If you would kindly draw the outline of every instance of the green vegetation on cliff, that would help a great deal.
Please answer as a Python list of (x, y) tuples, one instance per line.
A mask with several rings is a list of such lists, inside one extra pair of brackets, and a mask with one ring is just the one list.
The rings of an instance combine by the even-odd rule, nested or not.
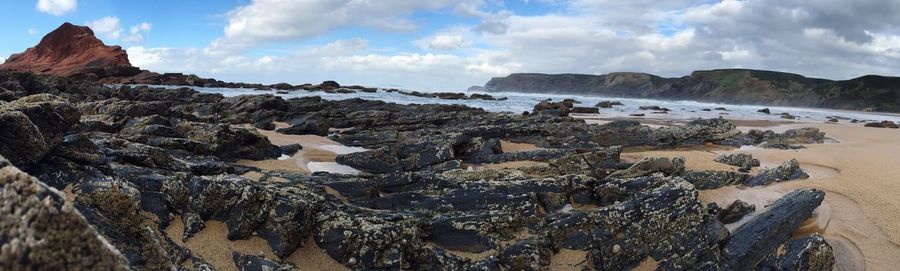
[(743, 69), (720, 69), (722, 70), (695, 71), (691, 75), (679, 78), (666, 78), (644, 73), (613, 73), (601, 75), (563, 74), (558, 75), (529, 73), (515, 74), (504, 77), (492, 78), (482, 90), (496, 92), (501, 91), (558, 94), (576, 94), (621, 97), (679, 100), (691, 100), (740, 104), (811, 107), (884, 112), (900, 112), (900, 77), (890, 77), (869, 75), (848, 80), (838, 81), (805, 77), (801, 75), (781, 72)]

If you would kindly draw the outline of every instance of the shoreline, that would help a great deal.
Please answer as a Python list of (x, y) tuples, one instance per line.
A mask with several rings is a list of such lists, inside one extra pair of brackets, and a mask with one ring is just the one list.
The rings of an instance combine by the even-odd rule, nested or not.
[[(836, 263), (835, 270), (856, 270), (860, 267), (870, 270), (888, 270), (900, 264), (900, 199), (894, 195), (900, 194), (900, 182), (894, 181), (895, 176), (900, 176), (900, 170), (892, 166), (900, 162), (900, 158), (892, 154), (900, 152), (900, 140), (896, 140), (899, 131), (890, 129), (880, 129), (844, 124), (819, 124), (809, 125), (802, 123), (764, 127), (765, 129), (780, 130), (804, 127), (816, 127), (826, 133), (826, 137), (840, 138), (840, 143), (810, 144), (799, 150), (777, 150), (763, 149), (741, 150), (685, 150), (623, 151), (623, 159), (634, 160), (649, 156), (662, 156), (667, 157), (686, 156), (686, 168), (709, 170), (733, 170), (734, 167), (711, 161), (720, 153), (749, 153), (761, 161), (763, 167), (773, 167), (784, 161), (795, 158), (800, 162), (801, 168), (811, 174), (810, 179), (783, 182), (761, 187), (741, 188), (730, 186), (712, 190), (701, 190), (701, 200), (708, 202), (717, 201), (721, 207), (737, 198), (752, 203), (757, 203), (757, 214), (764, 208), (759, 203), (773, 201), (791, 190), (802, 188), (818, 188), (826, 191), (825, 200), (818, 210), (827, 209), (824, 214), (829, 218), (825, 221), (811, 222), (824, 227), (820, 229), (814, 227), (810, 230), (822, 233), (835, 249)], [(810, 220), (822, 219), (821, 215)]]

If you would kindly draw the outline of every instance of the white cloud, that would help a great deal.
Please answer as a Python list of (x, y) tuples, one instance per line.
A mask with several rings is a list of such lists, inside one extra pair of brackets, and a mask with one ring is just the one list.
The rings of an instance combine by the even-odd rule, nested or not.
[[(760, 0), (748, 1), (724, 0), (711, 3), (683, 0), (664, 1), (650, 0), (619, 1), (609, 0), (542, 0), (563, 8), (540, 15), (518, 15), (502, 9), (486, 9), (494, 0), (432, 1), (411, 1), (321, 0), (299, 1), (255, 0), (228, 13), (224, 35), (205, 48), (184, 50), (144, 49), (137, 50), (147, 68), (157, 71), (185, 71), (227, 80), (257, 82), (299, 81), (290, 83), (314, 82), (327, 79), (371, 85), (398, 84), (417, 89), (460, 90), (469, 85), (482, 84), (491, 77), (516, 72), (573, 73), (604, 73), (620, 71), (648, 72), (664, 76), (683, 76), (694, 70), (739, 67), (787, 71), (817, 77), (844, 79), (866, 74), (900, 74), (900, 15), (900, 1), (855, 0)], [(421, 31), (425, 33), (401, 42), (411, 42), (417, 49), (373, 48), (363, 39), (345, 39), (323, 45), (299, 48), (292, 54), (271, 54), (253, 50), (268, 42), (310, 40), (343, 27), (365, 27), (379, 36), (381, 31), (409, 31), (404, 36)], [(446, 26), (436, 31), (421, 28), (408, 15), (421, 10), (451, 12), (457, 16), (469, 16), (469, 25)]]
[(127, 43), (139, 43), (143, 41), (145, 35), (151, 31), (152, 27), (151, 23), (144, 22), (131, 26), (127, 33), (122, 26), (118, 17), (111, 16), (107, 16), (87, 23), (85, 24), (92, 29), (95, 33), (109, 40), (120, 40)]
[(390, 0), (371, 1), (367, 0), (320, 0), (298, 1), (254, 0), (247, 5), (236, 8), (227, 13), (228, 23), (224, 30), (225, 36), (213, 42), (209, 47), (209, 51), (240, 51), (258, 44), (276, 41), (309, 39), (344, 26), (359, 26), (385, 31), (409, 31), (417, 29), (417, 24), (406, 18), (415, 11), (424, 10), (435, 10), (454, 5), (460, 5), (473, 1), (438, 0), (426, 1)]
[(92, 29), (95, 33), (101, 35), (105, 38), (110, 39), (118, 39), (121, 35), (123, 30), (120, 24), (119, 17), (108, 16), (86, 23), (86, 25)]
[(28, 28), (30, 29), (27, 29), (27, 33), (30, 35), (34, 35), (38, 33), (38, 31), (32, 28)]
[(122, 38), (122, 40), (126, 42), (133, 43), (139, 43), (143, 41), (144, 35), (150, 32), (152, 25), (146, 22), (143, 22), (136, 25), (131, 26), (129, 30), (129, 35)]
[(466, 29), (458, 28), (449, 31), (440, 33), (413, 41), (413, 44), (421, 48), (425, 49), (449, 51), (456, 50), (468, 47), (472, 45), (472, 39), (477, 38)]
[(77, 0), (38, 0), (36, 6), (37, 10), (46, 13), (53, 15), (60, 16), (65, 14), (71, 12), (75, 11), (77, 7)]

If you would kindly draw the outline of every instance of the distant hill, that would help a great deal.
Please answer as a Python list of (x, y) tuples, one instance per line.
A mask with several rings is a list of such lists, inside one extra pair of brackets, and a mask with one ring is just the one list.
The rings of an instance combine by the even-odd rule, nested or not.
[(15, 70), (69, 77), (82, 78), (98, 78), (116, 76), (130, 76), (138, 74), (140, 70), (130, 64), (127, 54), (120, 46), (108, 46), (98, 39), (90, 28), (66, 23), (43, 37), (38, 44), (22, 53), (12, 55), (4, 64), (0, 65), (0, 69)]
[(795, 74), (771, 71), (742, 69), (719, 69), (721, 70), (696, 71), (687, 76), (679, 78), (667, 78), (645, 73), (613, 73), (600, 75), (519, 73), (491, 79), (484, 87), (475, 87), (471, 89), (492, 92), (512, 92), (591, 95), (614, 97), (641, 98), (672, 100), (691, 100), (722, 103), (809, 107), (884, 112), (900, 112), (900, 77), (889, 77), (870, 75), (849, 80), (839, 81), (805, 77)]
[(88, 26), (79, 26), (66, 22), (43, 37), (39, 43), (23, 52), (11, 56), (0, 66), (0, 70), (24, 71), (41, 74), (47, 74), (78, 79), (97, 80), (103, 83), (117, 83), (219, 87), (258, 87), (263, 85), (255, 84), (229, 83), (207, 78), (201, 78), (195, 75), (186, 75), (179, 73), (169, 73), (161, 74), (140, 69), (131, 65), (126, 51), (119, 46), (105, 44), (95, 36), (94, 32)]

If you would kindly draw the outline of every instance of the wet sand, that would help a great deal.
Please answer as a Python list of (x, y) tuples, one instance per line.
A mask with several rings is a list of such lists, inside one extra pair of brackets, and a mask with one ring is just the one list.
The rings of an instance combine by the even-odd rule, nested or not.
[(534, 144), (526, 143), (516, 143), (504, 140), (500, 140), (501, 148), (504, 152), (508, 153), (515, 152), (521, 152), (538, 150), (542, 150), (543, 148), (538, 147)]
[[(627, 152), (622, 155), (624, 160), (635, 160), (645, 156), (686, 157), (688, 169), (712, 170), (730, 170), (734, 167), (714, 162), (713, 158), (722, 153), (749, 153), (761, 161), (763, 167), (773, 167), (792, 158), (796, 158), (810, 175), (810, 179), (785, 182), (757, 188), (739, 188), (735, 186), (700, 192), (700, 198), (706, 202), (716, 202), (723, 207), (738, 198), (758, 206), (756, 214), (764, 210), (765, 205), (798, 188), (819, 188), (827, 192), (825, 201), (802, 226), (800, 233), (819, 232), (823, 234), (834, 249), (837, 260), (836, 270), (895, 270), (900, 263), (900, 188), (900, 142), (900, 131), (891, 129), (866, 128), (859, 124), (787, 124), (774, 127), (741, 127), (741, 129), (762, 128), (780, 131), (792, 128), (815, 127), (825, 132), (827, 137), (836, 138), (840, 143), (806, 145), (807, 149), (795, 150), (688, 150)], [(749, 219), (745, 219), (727, 227), (731, 229)]]
[[(362, 148), (345, 146), (340, 143), (336, 142), (325, 137), (313, 135), (289, 135), (276, 132), (257, 129), (258, 132), (265, 136), (275, 145), (281, 146), (293, 144), (299, 144), (304, 148), (293, 155), (279, 159), (272, 159), (259, 161), (247, 160), (239, 160), (237, 163), (241, 165), (259, 168), (265, 170), (307, 173), (318, 171), (324, 171), (336, 173), (351, 174), (357, 174), (358, 172), (349, 167), (338, 165), (335, 161), (335, 155), (361, 151), (366, 151)], [(276, 122), (276, 129), (289, 127), (289, 124)]]
[[(190, 249), (192, 253), (205, 260), (217, 270), (238, 270), (232, 259), (232, 251), (250, 255), (262, 255), (270, 259), (277, 259), (265, 240), (257, 236), (252, 236), (246, 240), (236, 240), (232, 241), (227, 239), (228, 229), (224, 222), (210, 220), (205, 222), (207, 227), (184, 242), (181, 237), (184, 227), (180, 216), (176, 216), (165, 232), (177, 244)], [(303, 246), (285, 259), (304, 270), (349, 270), (344, 266), (338, 263), (317, 246), (313, 239), (309, 238)]]

